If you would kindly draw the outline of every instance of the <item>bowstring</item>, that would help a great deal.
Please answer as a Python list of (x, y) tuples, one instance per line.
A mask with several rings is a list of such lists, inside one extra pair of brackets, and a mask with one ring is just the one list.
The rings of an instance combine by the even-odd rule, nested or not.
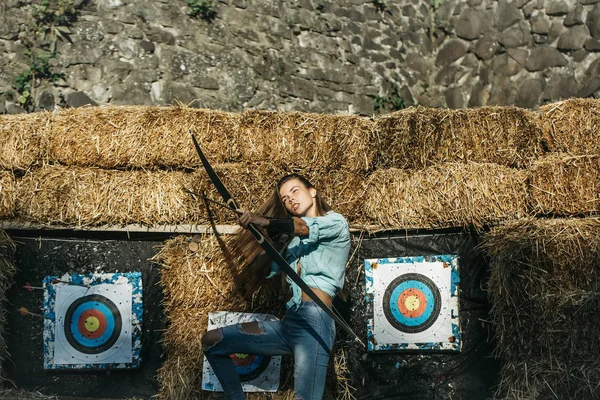
[[(364, 345), (358, 336), (351, 327), (346, 321), (341, 314), (333, 304), (333, 296), (332, 301), (330, 308), (331, 312), (337, 316), (345, 328), (354, 335), (354, 340), (358, 340), (362, 344)], [(317, 289), (325, 293), (328, 293), (321, 289), (317, 282), (315, 282), (313, 276), (304, 276), (306, 278), (310, 278), (313, 284), (314, 284), (313, 288), (316, 286)], [(325, 321), (323, 315), (327, 312), (319, 307), (319, 313), (321, 321)], [(293, 269), (300, 279), (302, 279), (302, 275), (298, 273), (297, 265), (295, 265), (295, 271), (293, 267)], [(272, 244), (271, 238), (267, 235), (265, 238)], [(346, 264), (345, 268), (346, 270), (350, 262), (350, 258)], [(287, 247), (289, 246), (289, 242), (285, 247), (286, 251), (284, 252), (287, 253)], [(300, 264), (302, 272), (304, 270), (302, 264)], [(292, 284), (299, 286), (293, 281), (292, 279)], [(287, 259), (284, 255), (283, 257), (287, 263)], [(298, 258), (295, 264), (298, 264), (299, 260)], [(298, 286), (298, 289), (302, 292), (302, 291)], [(305, 278), (304, 281), (306, 283), (307, 283)]]
[[(355, 338), (353, 339), (359, 339), (358, 336), (353, 330), (333, 304), (333, 299), (332, 297), (332, 302), (330, 307), (331, 311), (335, 314), (347, 329), (354, 334)], [(328, 293), (324, 291), (323, 291), (314, 280), (311, 276), (310, 276), (312, 283), (316, 285), (316, 288), (325, 293)], [(320, 315), (322, 321), (323, 319), (323, 315), (325, 311), (319, 308), (319, 311)]]
[[(332, 299), (331, 310), (343, 323), (348, 330), (353, 333), (355, 337), (354, 340), (361, 340), (358, 336), (346, 321), (341, 314), (333, 304), (333, 297)], [(347, 262), (345, 268), (345, 272), (352, 262), (356, 253), (362, 242), (363, 234), (364, 236), (364, 231), (361, 231), (359, 238), (359, 243), (352, 254), (349, 258)], [(321, 291), (323, 291), (315, 281), (313, 277), (310, 277), (313, 284)], [(322, 314), (324, 313), (324, 310), (319, 309), (320, 314), (322, 319), (323, 318)]]

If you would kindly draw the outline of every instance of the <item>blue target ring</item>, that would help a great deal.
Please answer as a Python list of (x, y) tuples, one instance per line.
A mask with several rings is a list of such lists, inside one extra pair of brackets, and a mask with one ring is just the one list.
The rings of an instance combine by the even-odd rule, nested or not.
[[(409, 333), (417, 333), (425, 331), (433, 325), (439, 316), (441, 308), (441, 297), (439, 289), (431, 279), (421, 274), (415, 273), (408, 273), (400, 276), (396, 278), (389, 284), (384, 293), (383, 300), (384, 314), (389, 323), (395, 328), (402, 332)], [(412, 291), (419, 294), (420, 301), (426, 304), (420, 304), (420, 311), (415, 314), (408, 313), (408, 316), (399, 309), (399, 305), (406, 294)]]
[[(85, 354), (99, 354), (111, 348), (117, 341), (120, 335), (122, 326), (122, 320), (121, 315), (116, 305), (109, 299), (104, 296), (95, 294), (78, 298), (69, 306), (65, 315), (64, 331), (66, 339), (74, 349)], [(88, 337), (90, 332), (82, 331), (80, 320), (87, 313), (92, 313), (100, 316), (101, 323), (98, 329), (103, 330), (102, 334), (97, 337), (93, 338)]]
[(256, 355), (252, 355), (237, 353), (230, 356), (233, 361), (241, 382), (251, 381), (259, 376), (266, 370), (270, 363), (272, 358), (271, 356)]
[[(75, 310), (71, 319), (70, 324), (71, 324), (70, 328), (73, 333), (73, 338), (79, 343), (87, 347), (94, 347), (109, 340), (115, 330), (115, 320), (113, 311), (103, 303), (96, 302), (91, 302), (87, 302), (79, 305)], [(103, 325), (104, 332), (100, 337), (93, 339), (86, 337), (84, 332), (81, 332), (78, 326), (78, 323), (83, 313), (91, 309), (100, 312), (106, 319), (104, 327)]]

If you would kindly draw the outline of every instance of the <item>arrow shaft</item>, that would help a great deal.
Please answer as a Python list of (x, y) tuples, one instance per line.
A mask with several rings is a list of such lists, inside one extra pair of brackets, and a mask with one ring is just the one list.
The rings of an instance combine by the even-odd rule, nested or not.
[[(187, 189), (185, 189), (186, 192), (193, 195), (197, 196), (212, 203), (228, 210), (229, 211), (233, 211), (229, 206), (223, 203), (219, 202), (216, 201), (209, 198), (204, 195), (196, 193)], [(235, 210), (234, 213), (238, 214)]]

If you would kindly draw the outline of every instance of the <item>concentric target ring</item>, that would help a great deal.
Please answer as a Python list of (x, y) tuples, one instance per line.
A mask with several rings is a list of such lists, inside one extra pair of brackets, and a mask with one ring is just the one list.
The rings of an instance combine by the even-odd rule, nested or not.
[(240, 353), (231, 354), (230, 356), (233, 361), (241, 381), (242, 382), (250, 381), (261, 375), (268, 367), (271, 361), (272, 356), (252, 355)]
[(429, 328), (434, 324), (438, 317), (441, 309), (441, 298), (440, 291), (431, 279), (423, 275), (416, 273), (408, 273), (400, 276), (393, 280), (386, 289), (383, 298), (384, 315), (388, 321), (392, 326), (400, 331), (407, 333), (417, 333), (422, 332)]
[(99, 354), (111, 348), (117, 341), (120, 335), (122, 324), (122, 317), (116, 305), (109, 299), (101, 295), (94, 294), (79, 298), (69, 305), (65, 315), (64, 331), (66, 339), (73, 348), (78, 351), (85, 354)]

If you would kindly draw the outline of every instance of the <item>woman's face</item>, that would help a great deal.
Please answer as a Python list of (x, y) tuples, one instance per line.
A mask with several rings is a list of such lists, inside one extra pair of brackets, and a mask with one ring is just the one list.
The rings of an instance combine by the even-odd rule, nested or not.
[(316, 216), (316, 208), (315, 197), (317, 192), (315, 188), (308, 188), (296, 177), (285, 182), (279, 189), (279, 195), (281, 200), (288, 211), (293, 215), (301, 217), (303, 216), (312, 217)]

